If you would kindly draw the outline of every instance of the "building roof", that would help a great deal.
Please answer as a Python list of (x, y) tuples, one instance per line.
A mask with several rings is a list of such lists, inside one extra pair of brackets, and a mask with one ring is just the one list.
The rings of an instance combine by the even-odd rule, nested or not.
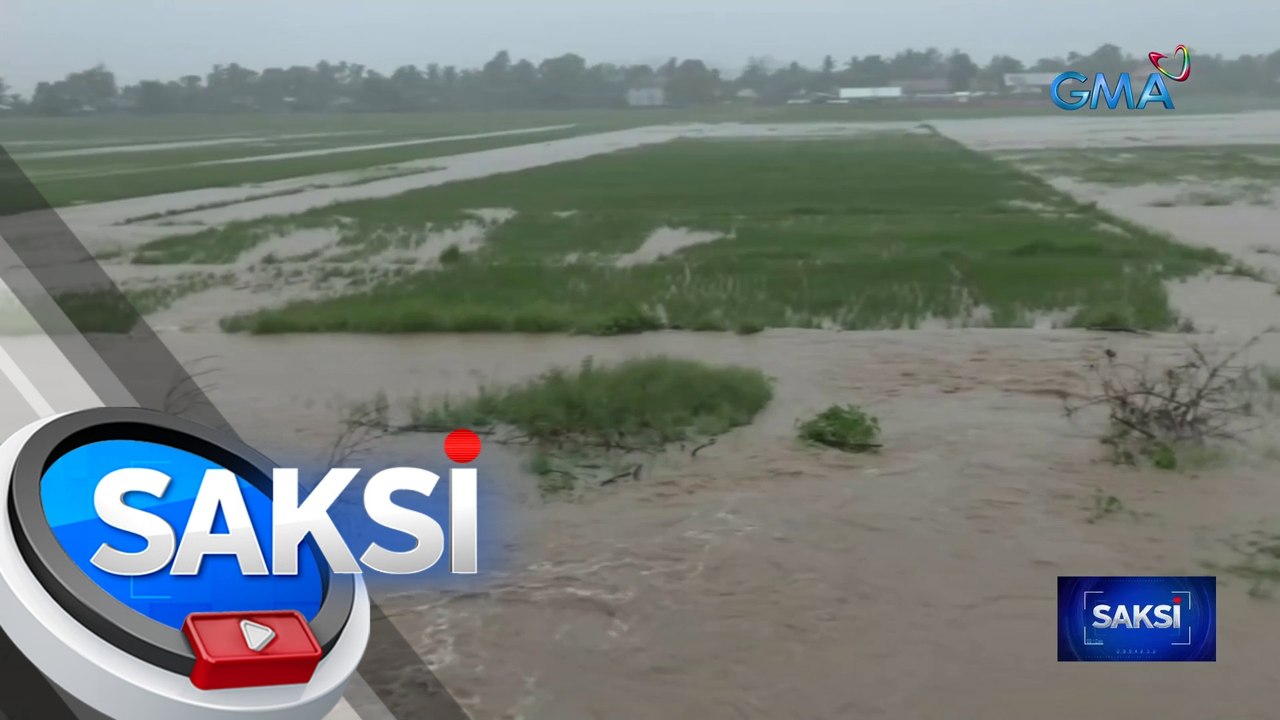
[(886, 97), (900, 97), (903, 92), (903, 88), (895, 86), (886, 86), (884, 87), (871, 87), (841, 88), (838, 94), (841, 99), (856, 99)]
[(889, 86), (902, 88), (905, 92), (944, 92), (950, 90), (950, 82), (945, 78), (928, 78), (924, 79), (915, 79), (891, 80)]
[(1030, 73), (1006, 73), (1003, 77), (1004, 84), (1007, 86), (1046, 86), (1051, 85), (1053, 81), (1060, 73), (1029, 72)]

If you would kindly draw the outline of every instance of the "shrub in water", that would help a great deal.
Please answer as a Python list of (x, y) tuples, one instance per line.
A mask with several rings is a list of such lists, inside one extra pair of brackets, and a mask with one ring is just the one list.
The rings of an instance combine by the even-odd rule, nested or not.
[(880, 428), (878, 420), (854, 405), (837, 406), (833, 405), (815, 417), (801, 424), (799, 433), (802, 441), (857, 453), (878, 449)]

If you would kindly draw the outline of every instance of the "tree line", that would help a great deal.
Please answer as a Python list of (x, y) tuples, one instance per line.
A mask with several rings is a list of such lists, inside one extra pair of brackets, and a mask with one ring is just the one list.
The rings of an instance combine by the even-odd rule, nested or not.
[[(883, 86), (895, 82), (928, 80), (951, 91), (1004, 91), (1004, 74), (1019, 72), (1139, 72), (1149, 68), (1145, 55), (1129, 55), (1110, 43), (1087, 54), (1073, 52), (1064, 57), (1044, 58), (1028, 64), (1007, 55), (997, 55), (981, 66), (966, 53), (908, 49), (891, 56), (869, 55), (840, 60), (829, 54), (816, 69), (796, 63), (778, 65), (762, 58), (752, 58), (741, 73), (730, 78), (698, 59), (673, 59), (657, 67), (646, 65), (589, 64), (579, 55), (567, 54), (536, 63), (500, 52), (478, 69), (436, 64), (402, 66), (387, 76), (360, 64), (345, 62), (253, 70), (235, 63), (215, 66), (206, 76), (190, 75), (171, 80), (148, 80), (121, 86), (111, 71), (102, 65), (39, 84), (29, 98), (14, 94), (0, 77), (0, 105), (7, 111), (49, 116), (112, 113), (164, 114), (185, 113), (478, 110), (615, 107), (625, 105), (628, 91), (661, 86), (667, 104), (684, 107), (744, 98), (767, 105), (843, 87)], [(1196, 52), (1193, 62), (1194, 91), (1228, 95), (1280, 96), (1280, 50), (1267, 55), (1242, 55), (1233, 59)]]

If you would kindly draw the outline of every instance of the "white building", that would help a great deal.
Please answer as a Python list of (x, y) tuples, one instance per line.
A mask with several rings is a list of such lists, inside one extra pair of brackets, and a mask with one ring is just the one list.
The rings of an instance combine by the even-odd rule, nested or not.
[(658, 87), (645, 87), (643, 88), (633, 88), (628, 90), (626, 96), (626, 102), (629, 107), (658, 107), (665, 106), (667, 102), (664, 88)]
[(858, 88), (841, 88), (839, 91), (839, 99), (847, 101), (858, 100), (892, 98), (901, 98), (903, 95), (903, 87), (860, 87)]

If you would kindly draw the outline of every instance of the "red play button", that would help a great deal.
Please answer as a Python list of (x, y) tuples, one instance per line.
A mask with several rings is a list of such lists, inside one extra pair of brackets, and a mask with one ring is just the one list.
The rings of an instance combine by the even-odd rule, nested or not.
[(309, 682), (323, 654), (305, 618), (297, 611), (266, 611), (256, 612), (195, 613), (188, 616), (182, 628), (195, 654), (196, 662), (190, 678), (195, 687), (205, 690), (214, 690), (273, 685), (305, 684)]

